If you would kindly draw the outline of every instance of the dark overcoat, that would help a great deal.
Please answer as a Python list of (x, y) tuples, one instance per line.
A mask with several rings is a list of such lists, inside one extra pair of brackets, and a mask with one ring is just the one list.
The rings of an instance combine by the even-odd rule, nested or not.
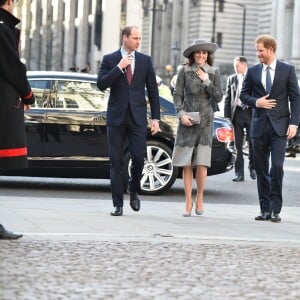
[(20, 61), (18, 45), (20, 32), (15, 26), (21, 21), (5, 10), (0, 7), (0, 169), (22, 168), (27, 167), (27, 150), (25, 129), (24, 120), (24, 104), (30, 104), (34, 103), (34, 96), (31, 90), (26, 74), (26, 66)]

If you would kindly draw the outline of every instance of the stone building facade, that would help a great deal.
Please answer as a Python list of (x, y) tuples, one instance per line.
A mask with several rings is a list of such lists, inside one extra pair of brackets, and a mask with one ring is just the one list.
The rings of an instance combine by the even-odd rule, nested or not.
[(274, 35), (278, 42), (277, 58), (296, 64), (298, 75), (300, 75), (300, 37), (299, 30), (300, 0), (225, 0), (221, 1), (217, 0), (24, 0), (19, 3), (16, 12), (18, 17), (22, 18), (22, 28), (21, 52), (29, 70), (83, 70), (87, 68), (93, 73), (97, 72), (99, 65), (104, 54), (119, 48), (121, 44), (120, 29), (126, 24), (135, 24), (142, 28), (143, 34), (141, 51), (151, 55), (158, 74), (165, 78), (172, 76), (176, 72), (177, 66), (185, 62), (181, 52), (194, 40), (199, 37), (217, 42), (220, 47), (215, 56), (215, 64), (226, 74), (232, 72), (232, 61), (235, 56), (243, 54), (249, 59), (250, 64), (256, 63), (256, 55), (253, 41), (257, 35), (265, 33)]
[[(163, 74), (169, 73), (164, 66), (171, 64), (173, 72), (176, 72), (177, 65), (185, 61), (182, 55), (183, 50), (195, 39), (200, 37), (207, 40), (217, 42), (220, 46), (215, 55), (215, 64), (226, 74), (233, 72), (232, 64), (234, 56), (241, 55), (247, 56), (250, 64), (257, 64), (254, 42), (257, 35), (264, 34), (272, 34), (278, 41), (277, 58), (292, 63), (296, 65), (297, 72), (300, 77), (300, 50), (299, 46), (300, 40), (299, 28), (300, 0), (242, 0), (236, 1), (232, 0), (228, 1), (204, 0), (170, 0), (165, 2), (165, 11), (157, 9), (155, 27), (155, 46), (152, 54), (158, 73)], [(147, 22), (146, 18), (151, 18), (151, 15), (144, 18), (144, 23), (147, 27)], [(147, 50), (146, 45), (143, 50)]]

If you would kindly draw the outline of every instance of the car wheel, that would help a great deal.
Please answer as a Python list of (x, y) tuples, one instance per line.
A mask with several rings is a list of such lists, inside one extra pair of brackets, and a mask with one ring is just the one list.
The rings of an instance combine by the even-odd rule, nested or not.
[[(173, 184), (177, 177), (178, 173), (178, 168), (172, 166), (172, 150), (168, 146), (161, 142), (157, 141), (147, 141), (147, 150), (144, 167), (142, 175), (141, 184), (141, 193), (151, 195), (159, 194), (169, 189)], [(131, 161), (129, 153), (126, 157), (126, 164), (128, 172), (128, 176), (130, 176), (131, 168)]]

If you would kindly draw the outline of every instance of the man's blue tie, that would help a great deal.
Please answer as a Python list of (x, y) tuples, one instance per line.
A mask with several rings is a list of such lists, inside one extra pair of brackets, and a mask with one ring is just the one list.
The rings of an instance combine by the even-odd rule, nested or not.
[(269, 65), (266, 69), (266, 92), (269, 94), (271, 90), (272, 84), (272, 82), (270, 72), (270, 68)]

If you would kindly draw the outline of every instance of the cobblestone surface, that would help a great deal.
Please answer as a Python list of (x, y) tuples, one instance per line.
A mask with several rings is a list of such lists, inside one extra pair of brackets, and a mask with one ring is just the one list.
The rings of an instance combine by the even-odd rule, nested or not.
[(241, 243), (237, 244), (215, 243), (202, 241), (201, 243), (184, 242), (122, 241), (63, 241), (29, 240), (24, 239), (17, 241), (0, 241), (0, 300), (63, 299), (203, 299), (258, 299), (262, 300), (273, 299), (300, 299), (300, 248), (274, 244), (266, 245)]

